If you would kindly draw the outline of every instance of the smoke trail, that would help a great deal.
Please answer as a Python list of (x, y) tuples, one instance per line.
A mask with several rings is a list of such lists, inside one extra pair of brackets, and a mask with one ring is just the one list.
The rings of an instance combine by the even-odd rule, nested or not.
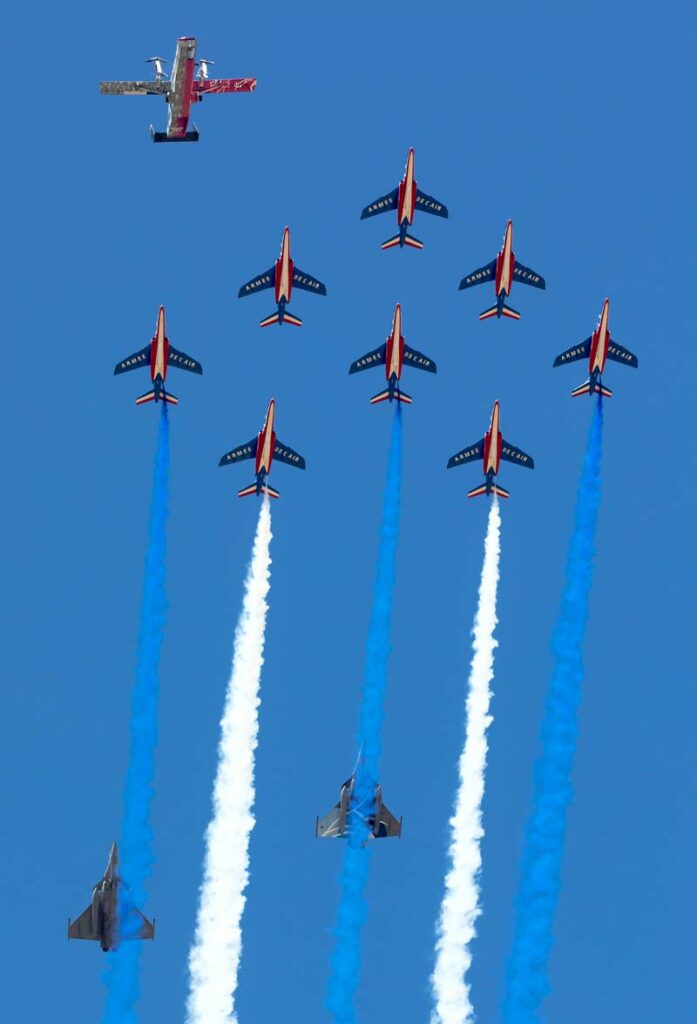
[(190, 987), (186, 1016), (190, 1024), (223, 1024), (234, 1019), (234, 1002), (241, 951), (241, 920), (246, 898), (244, 894), (249, 878), (249, 839), (255, 821), (252, 811), (254, 800), (254, 754), (258, 740), (259, 687), (263, 658), (270, 572), (271, 518), (269, 500), (266, 496), (261, 505), (252, 556), (247, 575), (242, 609), (235, 633), (232, 667), (221, 725), (218, 768), (213, 791), (213, 815), (207, 830), (205, 863), (194, 941), (189, 955)]
[(577, 736), (577, 715), (583, 671), (582, 653), (594, 559), (594, 541), (600, 498), (600, 476), (602, 445), (602, 406), (599, 400), (593, 415), (576, 503), (574, 527), (567, 555), (566, 577), (559, 616), (552, 643), (555, 664), (547, 700), (542, 730), (543, 752), (536, 766), (533, 810), (528, 825), (522, 861), (522, 877), (516, 906), (517, 914), (512, 951), (508, 967), (504, 1014), (507, 1024), (534, 1024), (542, 1000), (549, 990), (547, 966), (552, 943), (552, 928), (561, 885), (561, 866), (565, 837), (567, 811), (572, 795), (571, 776)]
[[(381, 729), (384, 716), (383, 705), (387, 679), (387, 666), (390, 650), (390, 630), (400, 509), (402, 434), (402, 412), (398, 404), (393, 421), (386, 484), (383, 501), (378, 560), (367, 643), (364, 683), (360, 713), (358, 739), (361, 752), (355, 782), (355, 802), (363, 807), (374, 803), (374, 789), (380, 777)], [(369, 867), (369, 847), (363, 845), (368, 828), (354, 815), (340, 876), (340, 901), (334, 933), (336, 942), (331, 959), (331, 968), (326, 1005), (339, 1024), (352, 1024), (355, 1020), (354, 997), (360, 973), (360, 931), (367, 914), (364, 893)]]
[(471, 963), (470, 945), (476, 934), (475, 923), (481, 912), (479, 901), (479, 874), (481, 866), (482, 808), (488, 747), (486, 734), (492, 719), (489, 713), (494, 664), (497, 588), (499, 576), (500, 534), (501, 521), (498, 500), (494, 497), (490, 508), (479, 591), (478, 605), (473, 632), (473, 654), (470, 670), (465, 744), (459, 761), (459, 785), (453, 814), (450, 820), (451, 834), (449, 862), (437, 931), (435, 968), (431, 979), (435, 1004), (431, 1020), (443, 1024), (462, 1024), (473, 1020), (474, 1014), (465, 977)]
[[(153, 790), (154, 754), (157, 741), (157, 710), (159, 683), (159, 667), (166, 603), (165, 593), (166, 523), (168, 510), (169, 462), (169, 424), (166, 403), (163, 403), (158, 429), (140, 621), (135, 683), (131, 700), (130, 751), (123, 797), (123, 817), (120, 847), (121, 874), (129, 885), (128, 900), (143, 910), (145, 899), (145, 885), (153, 863), (150, 809)], [(140, 940), (123, 943), (113, 955), (105, 978), (107, 993), (105, 1024), (128, 1024), (135, 1021), (134, 1006), (140, 994), (139, 978)]]

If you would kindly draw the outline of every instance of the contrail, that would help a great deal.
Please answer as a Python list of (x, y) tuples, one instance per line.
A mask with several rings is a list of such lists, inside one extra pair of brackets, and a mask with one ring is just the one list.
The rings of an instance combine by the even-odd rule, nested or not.
[(492, 719), (489, 713), (494, 664), (497, 590), (499, 574), (501, 520), (498, 499), (494, 497), (490, 508), (479, 591), (478, 604), (473, 631), (473, 649), (466, 706), (467, 718), (465, 741), (459, 764), (459, 786), (450, 823), (451, 837), (448, 855), (449, 863), (437, 929), (436, 962), (431, 980), (435, 1005), (431, 1021), (443, 1024), (462, 1024), (473, 1021), (474, 1013), (470, 998), (470, 985), (464, 981), (472, 959), (470, 947), (476, 933), (476, 921), (481, 912), (479, 901), (479, 873), (481, 868), (482, 808), (488, 747), (487, 731)]
[[(390, 632), (400, 508), (402, 437), (402, 411), (398, 404), (393, 421), (386, 484), (384, 493), (378, 558), (366, 652), (365, 673), (359, 723), (358, 742), (360, 751), (355, 784), (355, 803), (365, 806), (374, 801), (374, 788), (380, 778), (381, 730), (384, 713), (383, 707), (387, 678), (387, 665), (390, 652)], [(334, 933), (336, 943), (331, 959), (331, 968), (326, 1004), (338, 1024), (352, 1024), (355, 1020), (354, 998), (360, 974), (360, 932), (367, 915), (364, 893), (369, 867), (369, 845), (363, 845), (367, 832), (366, 826), (356, 822), (358, 815), (353, 815), (354, 823), (348, 837), (340, 878), (340, 901)]]
[[(153, 792), (154, 756), (157, 739), (157, 715), (160, 657), (165, 614), (166, 522), (168, 511), (169, 465), (169, 424), (166, 403), (162, 403), (153, 476), (152, 493), (140, 621), (135, 683), (131, 700), (130, 751), (123, 797), (123, 816), (120, 852), (123, 878), (129, 887), (128, 900), (143, 910), (146, 895), (145, 888), (153, 863), (150, 809)], [(140, 994), (139, 972), (141, 941), (130, 941), (123, 944), (112, 954), (109, 968), (105, 975), (107, 997), (104, 1024), (128, 1024), (135, 1021), (134, 1006)]]
[(232, 666), (221, 724), (218, 767), (213, 792), (213, 814), (206, 833), (206, 851), (195, 935), (189, 956), (190, 984), (186, 1018), (192, 1024), (222, 1024), (235, 1020), (234, 1005), (242, 943), (241, 920), (246, 900), (245, 892), (249, 876), (249, 840), (254, 823), (254, 758), (258, 740), (259, 688), (263, 659), (270, 578), (270, 543), (272, 538), (269, 499), (265, 497), (261, 505), (251, 560), (246, 577), (242, 610), (236, 628)]
[(561, 884), (561, 866), (565, 837), (567, 810), (572, 797), (571, 777), (577, 737), (577, 712), (583, 675), (583, 646), (594, 560), (594, 542), (600, 498), (600, 478), (602, 443), (602, 406), (599, 400), (593, 415), (576, 502), (574, 526), (567, 555), (566, 576), (559, 616), (552, 643), (554, 665), (542, 729), (542, 754), (536, 765), (533, 809), (527, 828), (512, 950), (508, 966), (504, 1013), (507, 1024), (535, 1024), (540, 1005), (550, 988), (547, 974), (548, 960), (552, 944), (552, 930)]

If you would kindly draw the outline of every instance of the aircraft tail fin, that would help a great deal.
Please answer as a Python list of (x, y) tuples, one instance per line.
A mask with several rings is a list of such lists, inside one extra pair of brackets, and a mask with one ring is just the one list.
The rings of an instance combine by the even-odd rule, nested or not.
[(275, 323), (281, 325), (284, 323), (288, 323), (297, 326), (302, 326), (302, 320), (287, 311), (284, 311), (282, 320), (279, 310), (260, 321), (260, 326), (265, 327)]
[(424, 247), (423, 243), (415, 237), (408, 234), (403, 235), (400, 233), (382, 243), (381, 248), (384, 250), (392, 248), (398, 245), (403, 246), (404, 245), (418, 249), (423, 249)]
[(521, 319), (521, 314), (509, 306), (497, 304), (487, 309), (480, 314), (479, 319), (482, 320), (488, 319), (495, 316), (500, 317), (502, 316), (516, 320)]
[(178, 398), (170, 393), (165, 391), (162, 392), (162, 397), (165, 402), (175, 405), (179, 402)]
[(404, 392), (396, 388), (392, 393), (389, 388), (373, 396), (370, 400), (371, 404), (375, 404), (389, 400), (389, 401), (394, 400), (407, 404), (412, 404), (412, 398)]
[(600, 381), (596, 381), (592, 387), (590, 377), (586, 382), (572, 391), (572, 397), (578, 397), (582, 395), (594, 393), (607, 398), (612, 397), (612, 390), (604, 386)]
[[(490, 489), (490, 493), (505, 498), (509, 498), (509, 493), (506, 489), (493, 482)], [(480, 486), (473, 489), (468, 492), (468, 497), (474, 497), (487, 494), (487, 488), (486, 483)]]
[(259, 493), (267, 495), (270, 497), (276, 498), (280, 498), (280, 493), (269, 485), (265, 483), (260, 486), (259, 487), (256, 481), (247, 487), (242, 489), (238, 492), (238, 496), (241, 497), (247, 496)]
[(151, 390), (138, 397), (135, 401), (137, 405), (148, 403), (146, 402), (154, 401), (155, 397), (155, 390)]

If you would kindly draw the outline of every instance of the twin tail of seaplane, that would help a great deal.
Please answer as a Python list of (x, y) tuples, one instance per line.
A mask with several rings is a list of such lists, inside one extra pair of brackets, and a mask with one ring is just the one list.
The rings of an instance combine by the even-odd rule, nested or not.
[(326, 285), (298, 268), (291, 257), (289, 228), (285, 227), (283, 235), (280, 257), (275, 261), (275, 265), (253, 278), (241, 287), (238, 294), (239, 298), (274, 287), (277, 310), (260, 321), (260, 326), (265, 327), (275, 323), (282, 324), (287, 323), (297, 326), (302, 326), (302, 320), (288, 311), (287, 306), (290, 301), (293, 287), (320, 295), (327, 296)]
[(482, 458), (485, 483), (469, 491), (468, 497), (483, 495), (509, 498), (509, 492), (495, 481), (502, 459), (530, 469), (534, 468), (533, 458), (503, 439), (500, 429), (500, 415), (499, 402), (495, 400), (489, 429), (483, 438), (452, 456), (447, 463), (447, 468), (452, 468)]
[(388, 194), (377, 199), (366, 207), (361, 214), (362, 220), (393, 209), (397, 210), (398, 233), (382, 243), (381, 248), (385, 250), (398, 246), (423, 249), (423, 243), (408, 232), (417, 210), (444, 218), (448, 217), (447, 207), (438, 200), (419, 190), (414, 176), (415, 166), (414, 148), (409, 150), (404, 176), (398, 187)]
[(172, 365), (193, 373), (202, 374), (202, 365), (186, 354), (174, 348), (170, 343), (166, 334), (165, 307), (160, 305), (155, 334), (148, 345), (141, 350), (134, 353), (116, 365), (113, 372), (116, 375), (149, 365), (153, 388), (136, 399), (138, 405), (153, 401), (157, 403), (161, 400), (170, 404), (178, 404), (178, 398), (166, 390), (165, 385), (168, 367)]
[(399, 303), (395, 307), (391, 332), (384, 344), (352, 363), (349, 369), (349, 375), (380, 365), (384, 365), (388, 386), (370, 399), (372, 405), (385, 401), (395, 401), (407, 404), (412, 404), (412, 398), (401, 389), (401, 375), (405, 364), (434, 374), (437, 368), (435, 362), (421, 353), (406, 347), (402, 332), (402, 318), (401, 307)]
[(305, 459), (278, 439), (274, 429), (275, 413), (275, 400), (272, 399), (269, 404), (263, 428), (256, 437), (223, 455), (218, 463), (220, 467), (246, 460), (255, 459), (255, 482), (237, 492), (240, 497), (256, 494), (277, 498), (281, 495), (268, 484), (267, 480), (274, 459), (300, 469), (305, 469)]
[(589, 377), (585, 382), (570, 393), (574, 397), (597, 394), (604, 397), (611, 397), (613, 392), (601, 382), (607, 359), (615, 361), (634, 368), (638, 368), (638, 357), (612, 340), (609, 328), (609, 299), (605, 298), (597, 327), (591, 336), (556, 357), (552, 366), (556, 367), (571, 362), (588, 358), (589, 364)]
[(460, 291), (489, 281), (495, 281), (496, 304), (488, 308), (480, 314), (479, 319), (483, 320), (495, 317), (504, 317), (519, 320), (521, 316), (519, 312), (506, 304), (506, 300), (510, 294), (514, 281), (544, 290), (546, 286), (544, 278), (536, 272), (517, 261), (512, 246), (513, 227), (510, 219), (507, 225), (501, 250), (493, 261), (475, 270), (462, 279), (459, 286)]

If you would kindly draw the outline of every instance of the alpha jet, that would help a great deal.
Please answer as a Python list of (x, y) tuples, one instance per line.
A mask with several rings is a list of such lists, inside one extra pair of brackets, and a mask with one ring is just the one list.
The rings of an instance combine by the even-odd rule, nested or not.
[(265, 327), (275, 323), (282, 324), (286, 322), (298, 326), (302, 326), (302, 320), (288, 312), (286, 308), (290, 300), (293, 287), (320, 295), (327, 295), (326, 286), (318, 280), (296, 267), (290, 255), (290, 232), (287, 226), (283, 233), (281, 253), (274, 266), (249, 281), (240, 288), (238, 297), (244, 297), (253, 293), (271, 288), (275, 289), (276, 312), (260, 320), (260, 326)]
[(130, 906), (122, 891), (127, 887), (118, 873), (118, 856), (117, 845), (115, 841), (111, 848), (105, 874), (93, 889), (91, 905), (74, 921), (68, 923), (68, 939), (75, 939), (99, 941), (104, 952), (113, 951), (118, 948), (120, 941), (136, 939), (150, 940), (154, 938), (155, 923), (148, 920), (137, 908)]
[(499, 319), (502, 315), (519, 321), (521, 314), (505, 304), (515, 281), (541, 289), (546, 289), (545, 279), (536, 272), (522, 265), (516, 258), (512, 248), (512, 221), (508, 220), (501, 251), (493, 261), (467, 275), (460, 283), (459, 288), (461, 290), (490, 281), (494, 281), (497, 300), (495, 305), (480, 313), (479, 319), (484, 320), (495, 316)]
[(402, 328), (401, 306), (398, 302), (395, 308), (391, 333), (383, 345), (352, 363), (349, 369), (349, 375), (379, 365), (384, 365), (388, 387), (371, 398), (371, 405), (387, 400), (391, 402), (394, 400), (408, 404), (412, 404), (412, 398), (401, 390), (400, 383), (402, 371), (405, 364), (433, 373), (436, 373), (436, 363), (428, 357), (407, 347), (401, 332)]
[(402, 819), (397, 820), (383, 803), (381, 786), (377, 784), (374, 789), (374, 798), (368, 806), (365, 802), (357, 804), (353, 803), (356, 776), (355, 772), (341, 787), (339, 801), (323, 819), (316, 818), (315, 836), (325, 838), (347, 838), (351, 830), (351, 819), (362, 818), (367, 829), (367, 839), (377, 839), (393, 837), (401, 837)]
[(567, 363), (587, 358), (589, 362), (589, 378), (585, 383), (574, 389), (571, 393), (573, 397), (597, 394), (607, 397), (612, 397), (612, 391), (603, 385), (601, 378), (607, 359), (613, 360), (635, 368), (638, 368), (638, 359), (634, 354), (612, 341), (609, 328), (609, 299), (606, 298), (603, 304), (597, 328), (589, 338), (558, 356), (552, 365), (556, 367)]
[(153, 389), (136, 398), (136, 404), (142, 404), (152, 401), (157, 402), (161, 400), (167, 403), (178, 404), (178, 398), (166, 390), (165, 385), (168, 367), (172, 365), (197, 374), (202, 374), (202, 366), (188, 355), (174, 348), (170, 343), (166, 334), (165, 311), (164, 306), (160, 306), (157, 321), (155, 334), (148, 345), (140, 351), (134, 353), (116, 365), (114, 369), (115, 375), (130, 371), (149, 364)]
[[(181, 37), (178, 41), (171, 75), (168, 79), (164, 70), (165, 59), (160, 57), (149, 58), (146, 62), (154, 65), (155, 80), (148, 81), (117, 81), (100, 83), (100, 93), (104, 95), (162, 95), (169, 107), (167, 129), (163, 132), (155, 130), (151, 124), (150, 133), (154, 142), (198, 142), (199, 133), (196, 127), (189, 131), (188, 126), (192, 104), (202, 102), (204, 94), (251, 92), (255, 90), (257, 82), (255, 78), (223, 79), (209, 79), (208, 68), (214, 62), (202, 59), (196, 63), (196, 39), (192, 37)], [(198, 75), (194, 72), (198, 63)]]
[(248, 459), (255, 459), (255, 470), (256, 482), (238, 491), (240, 497), (255, 494), (262, 494), (277, 498), (281, 495), (266, 482), (274, 459), (300, 469), (305, 469), (305, 459), (278, 439), (274, 430), (275, 408), (275, 400), (272, 399), (269, 404), (263, 428), (255, 438), (222, 456), (218, 466), (224, 466)]
[(483, 471), (486, 479), (484, 484), (469, 491), (468, 498), (486, 494), (509, 498), (509, 492), (495, 482), (494, 477), (498, 474), (501, 459), (532, 469), (534, 465), (533, 458), (503, 439), (500, 429), (500, 419), (499, 402), (495, 400), (492, 412), (490, 427), (483, 438), (451, 457), (447, 464), (447, 469), (483, 458)]
[(423, 250), (423, 243), (407, 233), (416, 212), (418, 210), (445, 218), (448, 218), (448, 210), (440, 201), (420, 191), (414, 177), (415, 158), (414, 149), (410, 147), (404, 177), (396, 189), (367, 206), (361, 213), (362, 220), (396, 208), (399, 233), (385, 241), (381, 246), (382, 250), (398, 246), (407, 246)]

